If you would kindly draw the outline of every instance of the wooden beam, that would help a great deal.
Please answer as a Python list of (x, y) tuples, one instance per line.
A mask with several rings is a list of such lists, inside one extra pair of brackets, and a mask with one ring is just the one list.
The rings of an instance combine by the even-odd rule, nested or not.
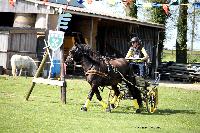
[(39, 78), (33, 78), (32, 82), (42, 84), (52, 85), (57, 86), (64, 86), (64, 81), (53, 80), (49, 79)]
[[(44, 66), (46, 60), (48, 56), (48, 54), (47, 49), (44, 54), (43, 58), (39, 67), (34, 77), (34, 78), (38, 78), (40, 74), (40, 73), (42, 70)], [(26, 99), (28, 101), (30, 94), (31, 94), (36, 83), (34, 82), (32, 82), (32, 85), (27, 94)]]

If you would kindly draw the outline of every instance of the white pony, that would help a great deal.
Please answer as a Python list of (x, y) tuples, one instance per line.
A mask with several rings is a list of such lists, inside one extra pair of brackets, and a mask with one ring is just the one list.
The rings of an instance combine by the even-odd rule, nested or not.
[(22, 69), (26, 69), (32, 77), (33, 76), (34, 76), (38, 67), (37, 66), (33, 59), (31, 57), (27, 56), (23, 56), (15, 54), (15, 55), (12, 56), (11, 59), (12, 75), (15, 76), (17, 76), (17, 70), (20, 69), (19, 76), (21, 76)]

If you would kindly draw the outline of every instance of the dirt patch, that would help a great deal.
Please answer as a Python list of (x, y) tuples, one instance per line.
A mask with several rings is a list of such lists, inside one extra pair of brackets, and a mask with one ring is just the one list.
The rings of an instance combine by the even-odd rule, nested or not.
[(169, 87), (176, 88), (181, 88), (191, 90), (199, 90), (200, 92), (200, 83), (190, 83), (178, 82), (164, 81), (161, 80), (159, 84), (159, 86)]

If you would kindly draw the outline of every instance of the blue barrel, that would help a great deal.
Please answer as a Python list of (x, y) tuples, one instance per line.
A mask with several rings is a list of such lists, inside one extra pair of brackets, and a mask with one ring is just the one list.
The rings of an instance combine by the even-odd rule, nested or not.
[(60, 60), (53, 60), (53, 67), (51, 69), (51, 77), (53, 78), (60, 77), (60, 73), (61, 69), (60, 64)]

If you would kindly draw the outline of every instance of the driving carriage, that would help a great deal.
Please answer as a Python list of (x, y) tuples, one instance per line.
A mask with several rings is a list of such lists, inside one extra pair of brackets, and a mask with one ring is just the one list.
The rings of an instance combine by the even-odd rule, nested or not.
[[(136, 81), (136, 85), (135, 86), (140, 90), (142, 98), (142, 101), (144, 106), (143, 108), (149, 113), (154, 113), (156, 111), (158, 104), (158, 87), (160, 79), (160, 74), (156, 73), (158, 74), (153, 81), (149, 81), (139, 76), (135, 76)], [(110, 104), (110, 102), (113, 98), (114, 96), (114, 92), (111, 88), (108, 95), (108, 104), (110, 109), (107, 110), (111, 111), (113, 108), (117, 108), (120, 104), (120, 101), (123, 100), (132, 100), (133, 98), (128, 88), (126, 83), (122, 81), (123, 82), (118, 84), (120, 92), (120, 94), (117, 100), (114, 105), (114, 106)]]
[[(158, 96), (157, 87), (159, 79), (159, 75), (156, 80), (154, 84), (151, 84), (147, 81), (142, 78), (135, 75), (133, 71), (130, 67), (130, 63), (124, 58), (104, 58), (100, 55), (93, 51), (91, 49), (88, 45), (84, 44), (75, 44), (69, 52), (69, 55), (66, 60), (66, 63), (69, 63), (71, 61), (79, 62), (82, 66), (86, 77), (86, 79), (91, 86), (91, 88), (88, 94), (87, 99), (81, 110), (86, 111), (88, 110), (89, 106), (94, 94), (95, 94), (100, 103), (105, 110), (111, 112), (111, 110), (115, 108), (119, 105), (119, 101), (123, 99), (128, 99), (127, 95), (129, 94), (129, 99), (133, 100), (133, 105), (136, 109), (135, 113), (140, 113), (142, 110), (143, 104), (145, 101), (147, 111), (152, 113), (156, 110), (158, 102)], [(107, 103), (103, 101), (102, 97), (101, 97), (99, 89), (105, 87), (111, 90), (109, 94), (109, 99)]]

